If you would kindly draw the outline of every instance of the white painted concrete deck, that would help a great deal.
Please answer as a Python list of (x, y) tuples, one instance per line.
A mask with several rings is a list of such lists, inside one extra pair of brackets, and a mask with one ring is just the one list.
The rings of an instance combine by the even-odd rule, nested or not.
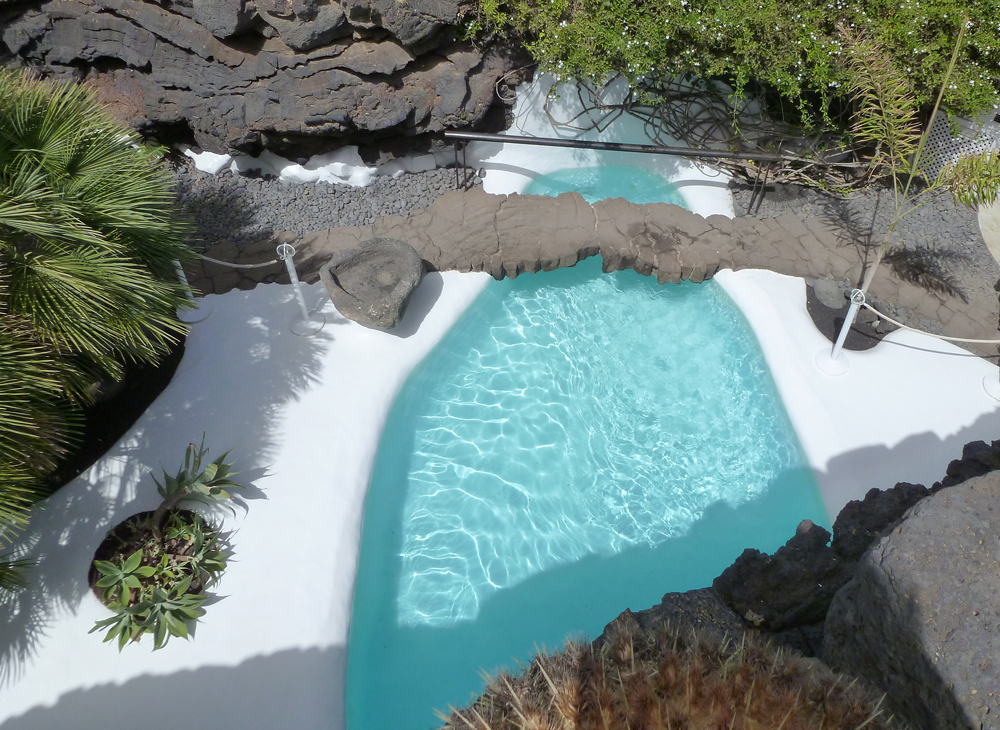
[[(287, 328), (296, 311), (290, 287), (272, 285), (212, 298), (213, 315), (192, 327), (185, 354), (172, 382), (123, 439), (90, 470), (47, 500), (34, 515), (27, 541), (41, 561), (13, 619), (0, 632), (0, 726), (5, 730), (173, 729), (178, 727), (253, 730), (337, 730), (342, 727), (347, 638), (365, 492), (386, 413), (411, 368), (433, 347), (488, 281), (488, 274), (429, 274), (418, 289), (396, 334), (379, 333), (343, 319), (328, 304), (324, 331), (310, 338), (295, 337)], [(245, 508), (221, 515), (234, 533), (235, 558), (217, 589), (220, 597), (198, 624), (195, 641), (174, 640), (155, 654), (148, 639), (119, 652), (88, 629), (108, 612), (87, 589), (88, 564), (107, 530), (133, 513), (153, 508), (160, 501), (148, 472), (180, 467), (186, 445), (204, 433), (212, 455), (230, 449), (247, 489)], [(313, 304), (328, 300), (320, 285), (305, 288)]]
[(1000, 378), (997, 366), (941, 340), (904, 330), (893, 332), (871, 351), (847, 353), (849, 372), (837, 378), (823, 374), (815, 365), (816, 354), (830, 345), (813, 324), (807, 312), (804, 280), (761, 270), (725, 271), (715, 277), (742, 311), (755, 332), (790, 417), (818, 481), (824, 504), (831, 523), (847, 501), (863, 498), (870, 488), (888, 488), (901, 481), (928, 485), (941, 479), (950, 460), (960, 457), (963, 445), (970, 441), (1000, 439), (1000, 403), (988, 396), (982, 385), (983, 377)]

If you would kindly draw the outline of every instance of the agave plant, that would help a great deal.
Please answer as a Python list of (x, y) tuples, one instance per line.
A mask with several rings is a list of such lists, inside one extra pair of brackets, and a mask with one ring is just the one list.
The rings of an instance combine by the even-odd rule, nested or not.
[(204, 445), (204, 435), (200, 446), (190, 443), (186, 449), (184, 464), (174, 477), (164, 470), (162, 483), (154, 477), (159, 492), (164, 499), (155, 512), (152, 521), (154, 534), (159, 538), (162, 533), (162, 525), (168, 513), (184, 500), (194, 500), (211, 503), (230, 499), (228, 489), (243, 487), (229, 478), (238, 473), (231, 471), (233, 464), (224, 462), (230, 452), (225, 452), (214, 461), (202, 468), (202, 463), (209, 450)]
[(169, 589), (154, 587), (149, 596), (133, 605), (123, 607), (116, 615), (97, 622), (89, 633), (108, 628), (104, 639), (105, 643), (118, 639), (119, 652), (129, 643), (137, 641), (146, 632), (154, 634), (154, 651), (162, 648), (172, 635), (187, 639), (189, 635), (187, 623), (204, 615), (203, 605), (207, 597), (202, 593), (188, 593), (193, 578), (190, 576)]
[(195, 513), (189, 523), (175, 512), (169, 515), (162, 533), (164, 543), (175, 541), (186, 547), (183, 554), (163, 554), (157, 575), (166, 578), (168, 584), (175, 580), (182, 574), (191, 574), (204, 583), (215, 582), (226, 568), (230, 552), (219, 545), (224, 536), (217, 529), (206, 524), (202, 517)]
[(96, 582), (95, 586), (104, 589), (103, 595), (106, 602), (128, 606), (132, 599), (132, 590), (141, 591), (143, 587), (138, 578), (147, 578), (152, 576), (157, 572), (155, 567), (141, 565), (143, 555), (142, 550), (137, 550), (132, 555), (116, 564), (108, 561), (94, 560), (94, 567), (104, 576)]
[(105, 643), (117, 639), (119, 650), (150, 632), (154, 635), (154, 650), (161, 648), (172, 635), (188, 639), (188, 623), (204, 614), (205, 590), (225, 571), (230, 554), (225, 543), (226, 537), (218, 528), (195, 513), (176, 509), (177, 505), (188, 499), (217, 503), (230, 498), (228, 489), (242, 487), (232, 480), (232, 463), (225, 462), (229, 452), (204, 465), (207, 453), (203, 437), (201, 445), (188, 444), (182, 468), (173, 477), (164, 470), (162, 482), (154, 478), (163, 501), (152, 516), (137, 515), (116, 526), (99, 549), (99, 555), (111, 556), (111, 560), (95, 560), (91, 586), (102, 590), (99, 597), (117, 614), (97, 622), (90, 632), (106, 630)]

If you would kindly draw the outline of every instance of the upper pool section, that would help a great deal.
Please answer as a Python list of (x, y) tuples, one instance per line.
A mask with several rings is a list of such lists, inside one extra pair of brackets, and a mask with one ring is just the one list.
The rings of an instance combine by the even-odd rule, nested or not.
[[(655, 174), (672, 185), (684, 200), (684, 207), (702, 216), (717, 214), (733, 218), (734, 211), (728, 175), (705, 164), (677, 155), (600, 151), (585, 149), (476, 142), (469, 145), (466, 152), (466, 163), (484, 172), (484, 191), (496, 194), (526, 192), (533, 181), (563, 170), (598, 167), (627, 167), (635, 171)], [(618, 107), (628, 96), (628, 85), (621, 80), (604, 90), (601, 101), (606, 111), (585, 111), (580, 97), (589, 95), (587, 91), (571, 85), (553, 86), (555, 78), (547, 74), (538, 74), (533, 81), (519, 87), (511, 126), (506, 133), (514, 136), (651, 144), (642, 121), (620, 111)], [(676, 140), (662, 138), (665, 144), (685, 146)], [(610, 195), (642, 203), (629, 195)], [(586, 99), (591, 106), (594, 99)]]
[(523, 190), (524, 194), (555, 196), (565, 192), (577, 192), (590, 204), (609, 198), (623, 198), (637, 204), (661, 202), (687, 207), (686, 201), (674, 185), (658, 174), (627, 166), (608, 166), (584, 167), (556, 171), (536, 178)]

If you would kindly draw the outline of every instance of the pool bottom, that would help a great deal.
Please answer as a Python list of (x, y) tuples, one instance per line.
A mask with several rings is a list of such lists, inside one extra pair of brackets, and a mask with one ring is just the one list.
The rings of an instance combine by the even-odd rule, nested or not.
[[(770, 552), (779, 547), (802, 519), (827, 522), (811, 472), (793, 458), (786, 468), (777, 470), (755, 497), (741, 503), (722, 498), (706, 507), (683, 535), (668, 538), (656, 545), (635, 544), (615, 554), (589, 555), (544, 570), (481, 598), (475, 615), (446, 626), (422, 624), (402, 615), (399, 596), (405, 542), (411, 537), (412, 504), (408, 504), (413, 456), (424, 416), (421, 393), (406, 395), (414, 385), (441, 368), (433, 355), (413, 373), (390, 412), (372, 477), (366, 508), (352, 622), (347, 689), (347, 717), (349, 730), (400, 730), (439, 726), (435, 711), (466, 704), (483, 689), (482, 673), (527, 662), (537, 648), (555, 649), (571, 636), (594, 637), (626, 607), (638, 610), (657, 604), (664, 593), (706, 587), (748, 546)], [(453, 331), (484, 329), (483, 322), (474, 321), (479, 300)], [(586, 275), (587, 265), (562, 271), (557, 280)], [(485, 298), (498, 288), (524, 286), (531, 278), (488, 287)], [(616, 275), (655, 287), (631, 271)], [(765, 370), (765, 395), (777, 399)], [(441, 346), (456, 347), (451, 332)], [(708, 292), (710, 288), (687, 284), (688, 290)], [(440, 595), (442, 604), (452, 599), (448, 593)], [(656, 290), (673, 293), (684, 288)]]
[[(822, 510), (809, 490), (812, 474), (802, 468), (780, 476), (761, 498), (735, 509), (722, 502), (711, 507), (686, 536), (669, 540), (654, 548), (638, 548), (607, 558), (591, 556), (532, 578), (498, 594), (482, 606), (477, 620), (448, 628), (400, 627), (394, 617), (395, 595), (379, 591), (371, 574), (360, 570), (356, 591), (366, 597), (366, 607), (356, 605), (352, 621), (347, 689), (347, 727), (351, 730), (424, 729), (440, 725), (435, 711), (466, 705), (485, 688), (482, 673), (505, 667), (515, 670), (541, 648), (554, 649), (573, 637), (595, 638), (623, 609), (641, 610), (658, 604), (664, 594), (706, 587), (749, 546), (773, 553), (806, 517), (822, 523)], [(366, 530), (366, 537), (392, 542), (396, 536), (391, 524), (392, 511), (385, 511)]]

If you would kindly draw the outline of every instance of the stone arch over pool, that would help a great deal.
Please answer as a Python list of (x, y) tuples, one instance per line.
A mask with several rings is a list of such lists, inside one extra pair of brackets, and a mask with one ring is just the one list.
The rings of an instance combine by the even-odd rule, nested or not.
[[(574, 265), (581, 260), (600, 253), (605, 271), (632, 269), (643, 275), (655, 276), (660, 283), (686, 281), (703, 282), (721, 269), (759, 268), (791, 276), (860, 280), (863, 264), (863, 247), (844, 229), (820, 217), (801, 220), (791, 213), (770, 219), (713, 215), (706, 218), (678, 206), (664, 203), (634, 204), (620, 197), (589, 204), (575, 191), (553, 197), (529, 195), (494, 195), (477, 189), (445, 192), (430, 208), (403, 216), (387, 216), (369, 225), (337, 228), (308, 233), (296, 242), (296, 268), (301, 279), (309, 284), (319, 280), (318, 269), (336, 252), (377, 236), (409, 242), (432, 271), (484, 271), (499, 279)], [(882, 266), (870, 290), (880, 300), (903, 306), (923, 317), (941, 322), (943, 334), (957, 337), (990, 338), (995, 336), (995, 314), (972, 307), (958, 295), (928, 290), (897, 277), (888, 266)], [(278, 267), (238, 270), (206, 262), (188, 272), (192, 285), (204, 292), (220, 294), (235, 288), (251, 288), (261, 281), (288, 282)], [(274, 242), (267, 241), (240, 251), (233, 242), (210, 247), (208, 255), (225, 261), (249, 263), (274, 259)]]

